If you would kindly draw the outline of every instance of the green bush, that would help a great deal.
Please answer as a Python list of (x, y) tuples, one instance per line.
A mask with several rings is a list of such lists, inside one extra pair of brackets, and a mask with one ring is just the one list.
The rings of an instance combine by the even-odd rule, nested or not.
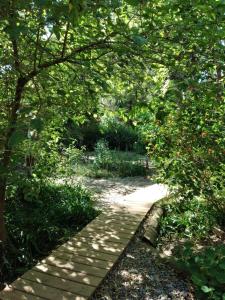
[(141, 154), (145, 153), (145, 146), (141, 140), (139, 133), (135, 128), (130, 125), (120, 122), (115, 118), (108, 118), (101, 123), (100, 129), (102, 133), (102, 138), (107, 141), (108, 145), (110, 149), (115, 149), (123, 151), (137, 151), (137, 153), (141, 153)]
[(71, 187), (66, 185), (55, 185), (47, 183), (32, 182), (28, 181), (18, 187), (14, 188), (7, 200), (6, 215), (6, 223), (11, 244), (6, 254), (3, 272), (4, 276), (3, 280), (13, 279), (16, 275), (21, 273), (31, 266), (41, 257), (46, 254), (59, 243), (63, 242), (70, 236), (79, 230), (94, 218), (97, 214), (96, 210), (94, 209), (90, 194), (80, 186)]
[(97, 169), (102, 169), (100, 168), (107, 169), (108, 169), (111, 163), (112, 164), (113, 159), (111, 153), (109, 149), (108, 144), (107, 142), (103, 140), (99, 140), (96, 145), (95, 148), (95, 154), (94, 167)]
[(182, 199), (170, 202), (163, 205), (164, 212), (164, 216), (160, 219), (160, 236), (169, 236), (176, 235), (180, 237), (191, 238), (201, 238), (207, 235), (216, 223), (219, 216), (212, 207), (208, 205), (208, 203), (196, 197), (191, 200)]
[(225, 213), (224, 197), (225, 175), (225, 160), (224, 149), (225, 145), (224, 132), (224, 106), (222, 101), (218, 100), (212, 92), (213, 88), (217, 89), (220, 85), (215, 82), (211, 85), (206, 85), (199, 81), (199, 86), (192, 90), (185, 90), (182, 97), (177, 96), (175, 91), (176, 89), (171, 81), (171, 86), (161, 102), (156, 97), (151, 104), (154, 112), (150, 125), (147, 129), (143, 129), (146, 134), (146, 138), (149, 142), (148, 149), (151, 159), (155, 166), (159, 171), (160, 181), (170, 186), (171, 189), (178, 189), (180, 197), (192, 199), (192, 198), (198, 196), (204, 197), (210, 203), (216, 204), (215, 209), (221, 210)]
[(115, 118), (104, 118), (101, 122), (94, 119), (87, 120), (82, 124), (76, 124), (72, 119), (68, 120), (65, 126), (64, 133), (63, 141), (64, 145), (68, 146), (75, 141), (78, 148), (86, 147), (85, 148), (90, 151), (93, 151), (96, 144), (99, 140), (103, 139), (107, 142), (110, 149), (115, 149), (123, 151), (134, 151), (141, 154), (146, 154), (145, 146), (142, 140), (138, 131), (133, 127), (125, 123), (119, 121)]
[(92, 151), (97, 141), (102, 138), (102, 133), (100, 132), (99, 123), (94, 119), (87, 120), (82, 124), (77, 124), (71, 119), (70, 118), (65, 126), (65, 133), (63, 138), (63, 142), (67, 147), (72, 142), (76, 141), (76, 146), (79, 148), (85, 147), (87, 150)]
[[(147, 171), (142, 161), (135, 160), (133, 156), (129, 157), (127, 152), (121, 156), (121, 152), (115, 151), (110, 150), (107, 141), (101, 140), (96, 144), (95, 151), (95, 158), (93, 168), (95, 172), (95, 177), (102, 177), (102, 175), (108, 175), (109, 178), (110, 173), (120, 177), (133, 176), (147, 176)], [(106, 169), (107, 173), (102, 171)], [(127, 153), (127, 158), (126, 156)]]
[(198, 299), (202, 299), (225, 300), (225, 245), (220, 245), (207, 247), (203, 250), (197, 252), (191, 244), (186, 244), (184, 248), (180, 254), (180, 258), (177, 262), (178, 267), (190, 274), (192, 282), (193, 282), (196, 288), (196, 295)]

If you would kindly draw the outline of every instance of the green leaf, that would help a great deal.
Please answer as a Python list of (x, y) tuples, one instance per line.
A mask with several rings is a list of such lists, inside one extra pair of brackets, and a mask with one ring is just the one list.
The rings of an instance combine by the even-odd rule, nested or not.
[(204, 293), (209, 293), (215, 290), (213, 289), (215, 288), (210, 288), (206, 286), (202, 286), (201, 289)]
[(191, 278), (194, 283), (199, 286), (203, 286), (204, 284), (204, 282), (205, 284), (207, 280), (206, 279), (202, 274), (198, 273), (193, 273), (195, 274), (192, 274)]
[(7, 26), (5, 29), (5, 31), (9, 34), (11, 38), (15, 39), (19, 37), (18, 36), (22, 33), (24, 33), (25, 34), (27, 30), (27, 28), (25, 26), (21, 25), (15, 25), (17, 24), (13, 25), (14, 24)]
[(220, 261), (219, 266), (220, 268), (224, 270), (225, 270), (225, 258), (224, 258)]

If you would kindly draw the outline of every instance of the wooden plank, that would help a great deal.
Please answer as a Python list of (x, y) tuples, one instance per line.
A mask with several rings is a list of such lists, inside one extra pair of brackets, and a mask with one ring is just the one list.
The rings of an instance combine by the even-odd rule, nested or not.
[(80, 256), (63, 252), (57, 251), (55, 251), (52, 255), (56, 257), (64, 259), (70, 262), (71, 261), (81, 263), (83, 264), (96, 266), (96, 267), (105, 269), (109, 270), (113, 265), (113, 262), (111, 262), (104, 260), (96, 259), (88, 257)]
[(31, 270), (35, 270), (39, 271), (44, 272), (47, 274), (49, 274), (76, 282), (83, 283), (92, 286), (97, 287), (100, 283), (102, 280), (102, 278), (90, 275), (85, 273), (73, 271), (46, 264), (38, 264)]
[(111, 226), (117, 226), (118, 229), (118, 226), (121, 227), (121, 230), (133, 230), (137, 228), (139, 226), (140, 222), (136, 222), (132, 224), (128, 224), (122, 220), (108, 219), (97, 217), (92, 223), (91, 221), (91, 225), (95, 225), (97, 224), (101, 227), (110, 229)]
[(80, 272), (96, 276), (103, 278), (106, 275), (107, 271), (106, 269), (102, 269), (92, 266), (90, 266), (86, 265), (71, 261), (69, 262), (60, 258), (54, 257), (55, 256), (50, 256), (43, 260), (42, 259), (42, 263), (51, 265), (59, 267), (65, 269)]
[(75, 256), (77, 255), (86, 257), (99, 259), (111, 262), (115, 262), (117, 260), (118, 256), (110, 253), (105, 253), (93, 251), (92, 250), (87, 252), (86, 250), (81, 249), (77, 249), (73, 247), (64, 244), (51, 252), (53, 255), (56, 251), (58, 252), (67, 253), (71, 254)]
[(92, 239), (93, 240), (88, 240), (84, 238), (80, 237), (79, 238), (72, 240), (72, 239), (68, 241), (65, 245), (66, 245), (78, 248), (79, 249), (83, 249), (87, 251), (95, 251), (112, 254), (118, 256), (124, 249), (126, 245), (121, 244), (119, 243), (109, 242), (105, 242), (101, 240), (98, 240), (96, 241)]
[(105, 222), (104, 220), (99, 219), (94, 222), (90, 224), (90, 228), (94, 228), (104, 230), (108, 233), (109, 232), (118, 231), (118, 230), (122, 233), (126, 234), (127, 232), (128, 234), (130, 233), (134, 234), (137, 230), (140, 224), (140, 222), (135, 225), (126, 225), (121, 222), (117, 221), (118, 222), (112, 221)]
[(104, 211), (98, 216), (101, 217), (105, 217), (105, 219), (121, 219), (128, 222), (129, 223), (136, 222), (140, 222), (141, 219), (142, 221), (143, 215), (133, 215), (127, 214), (124, 212), (119, 212), (121, 211), (115, 212), (109, 212)]
[(69, 292), (83, 296), (87, 297), (91, 295), (94, 291), (95, 289), (96, 288), (91, 286), (79, 283), (76, 283), (70, 280), (58, 277), (41, 272), (38, 272), (34, 270), (31, 270), (27, 272), (21, 277), (24, 279), (30, 280), (48, 286)]
[(143, 217), (142, 218), (138, 218), (136, 219), (130, 220), (123, 215), (124, 214), (120, 214), (108, 215), (103, 213), (99, 215), (98, 220), (103, 220), (107, 224), (113, 222), (120, 223), (124, 224), (124, 225), (129, 227), (133, 225), (136, 226), (136, 224), (139, 224)]
[(137, 230), (138, 226), (137, 226), (133, 228), (125, 228), (120, 225), (122, 224), (116, 223), (110, 224), (106, 224), (103, 222), (100, 221), (91, 223), (90, 224), (88, 228), (90, 229), (103, 230), (108, 233), (115, 233), (119, 231), (123, 234), (131, 234), (131, 235), (135, 234), (136, 230)]
[[(90, 252), (96, 251), (94, 252), (99, 252), (116, 256), (116, 257), (121, 254), (125, 247), (123, 245), (119, 244), (114, 245), (110, 244), (102, 244), (99, 242), (93, 242), (89, 244), (88, 242), (78, 242), (68, 241), (68, 242), (59, 247), (57, 250), (68, 251), (68, 250), (73, 251), (77, 251), (74, 253), (76, 256), (76, 252), (79, 255), (84, 256), (80, 254), (82, 253), (86, 253), (85, 257), (86, 256), (92, 255), (91, 254)], [(89, 256), (99, 258), (102, 256), (100, 255), (97, 256), (99, 257), (93, 256)]]
[[(125, 245), (129, 242), (130, 239), (127, 236), (125, 239), (124, 235), (122, 238), (119, 233), (116, 235), (99, 232), (96, 231), (94, 236), (93, 233), (94, 232), (82, 231), (73, 238), (70, 240), (74, 240), (81, 237), (87, 239), (87, 241), (92, 240), (96, 241), (100, 240), (106, 242), (110, 242), (119, 243)], [(130, 237), (131, 239), (131, 234)]]
[(27, 294), (27, 293), (12, 289), (8, 290), (5, 290), (1, 292), (0, 293), (0, 299), (3, 300), (44, 300), (44, 298), (39, 297), (31, 295), (32, 294)]
[(147, 229), (144, 234), (144, 239), (145, 239), (153, 245), (157, 244), (156, 243), (156, 241), (158, 234), (155, 228), (151, 227), (147, 228)]
[(69, 244), (76, 243), (83, 243), (93, 245), (99, 245), (99, 244), (104, 247), (104, 246), (121, 247), (125, 248), (129, 241), (129, 239), (123, 240), (118, 241), (118, 240), (115, 241), (111, 240), (110, 236), (105, 235), (100, 238), (94, 237), (89, 237), (80, 235), (72, 238), (68, 241)]
[(61, 299), (70, 300), (85, 300), (88, 298), (78, 295), (76, 295), (72, 293), (61, 290), (57, 288), (53, 288), (49, 286), (44, 285), (40, 283), (38, 283), (20, 278), (21, 279), (16, 280), (12, 285), (12, 287), (18, 290), (26, 292), (39, 297), (43, 297), (44, 299), (53, 300), (63, 300)]
[(106, 231), (100, 228), (96, 227), (86, 227), (86, 228), (79, 232), (76, 236), (90, 236), (94, 237), (101, 236), (107, 236), (112, 238), (116, 240), (122, 239), (129, 240), (133, 235), (133, 233), (129, 232), (125, 233), (120, 231), (119, 229), (117, 230)]
[(127, 209), (131, 206), (133, 205), (131, 203), (130, 205), (130, 200), (125, 203), (128, 205), (119, 205), (119, 206), (108, 211), (104, 211), (101, 213), (105, 214), (104, 213), (114, 214), (112, 213), (117, 214), (121, 214), (119, 215), (123, 214), (126, 217), (132, 216), (131, 217), (131, 219), (134, 218), (143, 218), (143, 214), (147, 213), (146, 212), (146, 207), (144, 213), (143, 211), (139, 212), (140, 211), (134, 211), (130, 216), (130, 214)]

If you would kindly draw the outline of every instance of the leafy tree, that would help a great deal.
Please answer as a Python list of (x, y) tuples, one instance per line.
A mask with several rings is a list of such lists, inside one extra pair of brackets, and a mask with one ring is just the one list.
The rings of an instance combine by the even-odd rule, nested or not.
[[(46, 0), (24, 1), (5, 0), (0, 3), (1, 19), (0, 23), (1, 37), (1, 64), (0, 68), (1, 94), (1, 118), (0, 125), (1, 131), (0, 142), (0, 241), (6, 241), (6, 232), (3, 219), (7, 185), (9, 178), (15, 175), (12, 165), (18, 149), (28, 137), (31, 140), (38, 136), (46, 122), (59, 123), (74, 110), (78, 111), (91, 106), (90, 102), (94, 97), (95, 93), (107, 88), (106, 79), (110, 74), (108, 67), (128, 57), (131, 58), (139, 54), (139, 43), (137, 34), (138, 28), (131, 34), (130, 21), (139, 17), (132, 5), (138, 5), (138, 1), (67, 1), (63, 0), (57, 1)], [(37, 132), (32, 136), (31, 131)]]

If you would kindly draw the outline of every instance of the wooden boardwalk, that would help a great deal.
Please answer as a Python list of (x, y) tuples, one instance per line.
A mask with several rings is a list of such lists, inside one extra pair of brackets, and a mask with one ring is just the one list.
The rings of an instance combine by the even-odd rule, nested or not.
[(0, 293), (0, 299), (5, 300), (41, 300), (45, 299), (54, 300), (83, 300), (89, 298), (100, 284), (126, 247), (134, 235), (153, 203), (161, 198), (166, 196), (167, 190), (159, 185), (154, 185), (155, 192), (150, 193), (151, 189), (145, 188), (146, 193), (141, 192), (137, 192), (125, 197), (125, 201), (122, 205), (105, 210), (96, 219), (89, 223), (86, 227), (67, 242), (56, 249), (48, 256), (21, 277)]

